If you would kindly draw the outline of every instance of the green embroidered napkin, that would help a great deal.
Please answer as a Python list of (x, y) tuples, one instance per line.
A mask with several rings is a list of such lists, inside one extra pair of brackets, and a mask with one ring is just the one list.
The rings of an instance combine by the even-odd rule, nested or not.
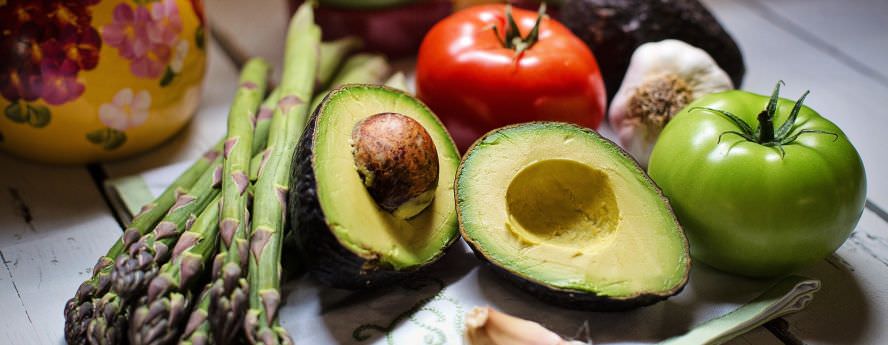
[[(652, 306), (622, 313), (597, 313), (568, 310), (547, 305), (502, 281), (489, 269), (480, 265), (465, 244), (460, 241), (423, 276), (389, 289), (356, 292), (326, 288), (305, 277), (285, 284), (286, 303), (280, 312), (282, 323), (299, 344), (459, 344), (463, 343), (464, 315), (474, 306), (489, 305), (512, 315), (537, 322), (567, 338), (597, 344), (718, 344), (731, 339), (777, 317), (803, 309), (820, 287), (818, 280), (795, 276), (776, 281), (749, 280), (721, 273), (695, 262), (689, 284), (679, 295)], [(107, 181), (106, 188), (121, 218), (127, 220), (189, 165), (178, 164), (146, 172), (140, 175)]]

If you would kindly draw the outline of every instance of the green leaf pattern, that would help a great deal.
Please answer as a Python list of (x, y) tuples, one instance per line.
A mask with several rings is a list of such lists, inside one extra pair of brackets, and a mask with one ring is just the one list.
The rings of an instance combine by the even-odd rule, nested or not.
[(51, 114), (48, 107), (42, 105), (23, 103), (25, 102), (13, 102), (5, 108), (4, 113), (7, 118), (16, 123), (23, 124), (27, 124), (35, 128), (44, 128), (51, 122)]
[(86, 139), (92, 143), (100, 146), (104, 149), (110, 151), (118, 148), (124, 144), (127, 138), (124, 132), (108, 127), (92, 131), (86, 134)]

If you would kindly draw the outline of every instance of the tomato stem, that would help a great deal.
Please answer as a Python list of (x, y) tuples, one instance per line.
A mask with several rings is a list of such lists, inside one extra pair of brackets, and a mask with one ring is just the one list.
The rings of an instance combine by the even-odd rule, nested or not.
[(759, 122), (759, 128), (758, 143), (768, 143), (773, 142), (775, 138), (774, 133), (773, 115), (764, 110), (758, 114), (757, 118)]
[(834, 137), (833, 142), (839, 138), (838, 134), (822, 130), (808, 129), (803, 129), (792, 135), (794, 126), (803, 103), (810, 91), (807, 91), (796, 101), (786, 121), (775, 131), (774, 119), (776, 115), (780, 86), (784, 84), (782, 80), (777, 82), (766, 108), (757, 115), (758, 126), (753, 130), (744, 120), (728, 111), (704, 107), (693, 107), (688, 111), (705, 110), (721, 115), (738, 127), (742, 131), (726, 131), (717, 138), (720, 144), (723, 137), (728, 134), (737, 135), (750, 142), (756, 143), (764, 146), (773, 147), (780, 151), (781, 156), (786, 155), (782, 146), (790, 144), (803, 134), (817, 134), (830, 135)]
[(537, 19), (532, 29), (525, 38), (522, 36), (518, 26), (513, 17), (511, 4), (506, 5), (505, 13), (506, 19), (506, 28), (504, 32), (504, 37), (500, 37), (500, 30), (497, 26), (493, 26), (493, 32), (504, 48), (513, 49), (517, 55), (531, 48), (539, 39), (539, 32), (542, 20), (545, 15), (546, 6), (544, 1), (540, 6)]

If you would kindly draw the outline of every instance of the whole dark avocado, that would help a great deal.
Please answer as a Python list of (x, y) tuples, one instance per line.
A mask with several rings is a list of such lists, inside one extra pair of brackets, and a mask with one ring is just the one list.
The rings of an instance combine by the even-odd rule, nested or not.
[(642, 44), (667, 39), (677, 39), (704, 50), (714, 58), (720, 67), (728, 73), (735, 87), (741, 86), (745, 70), (742, 54), (736, 43), (704, 5), (696, 0), (567, 0), (561, 10), (561, 20), (569, 29), (586, 43), (595, 54), (605, 81), (609, 99), (613, 98), (620, 86), (629, 64), (631, 56), (635, 49)]

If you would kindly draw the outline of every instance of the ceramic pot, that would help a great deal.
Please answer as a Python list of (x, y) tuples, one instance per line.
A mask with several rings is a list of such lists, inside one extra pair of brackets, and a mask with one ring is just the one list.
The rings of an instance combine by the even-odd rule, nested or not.
[(46, 162), (74, 164), (114, 159), (144, 151), (166, 140), (184, 126), (198, 107), (201, 86), (206, 64), (206, 31), (202, 0), (91, 0), (57, 1), (0, 0), (0, 144), (1, 149), (26, 158)]

